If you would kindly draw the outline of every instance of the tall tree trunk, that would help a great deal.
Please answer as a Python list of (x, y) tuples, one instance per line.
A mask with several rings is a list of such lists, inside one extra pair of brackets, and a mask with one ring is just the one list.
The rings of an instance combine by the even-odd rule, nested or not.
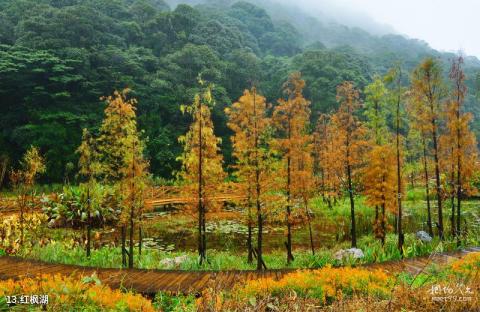
[(24, 237), (24, 222), (25, 224), (24, 216), (25, 204), (26, 202), (25, 195), (21, 195), (20, 215), (20, 246), (23, 247)]
[(1, 189), (3, 185), (3, 181), (4, 181), (7, 170), (8, 162), (8, 157), (4, 156), (6, 157), (3, 157), (0, 172), (0, 189)]
[(198, 229), (199, 233), (198, 242), (198, 248), (200, 260), (199, 261), (201, 266), (206, 259), (206, 253), (205, 249), (206, 242), (204, 230), (205, 230), (204, 200), (203, 179), (203, 146), (202, 121), (203, 117), (201, 100), (199, 102), (198, 108), (199, 112), (199, 153), (198, 176), (198, 214), (199, 220)]
[(129, 268), (133, 268), (133, 259), (134, 253), (133, 255), (134, 245), (134, 228), (135, 230), (134, 223), (134, 209), (133, 204), (130, 211), (130, 219), (129, 238), (129, 252), (128, 257), (129, 259), (128, 264)]
[[(455, 206), (455, 197), (456, 193), (455, 186), (455, 163), (453, 160), (451, 167), (451, 178), (450, 176), (451, 192), (450, 196), (451, 204), (451, 215), (450, 219), (451, 223), (451, 234), (452, 238), (455, 237), (456, 232), (455, 213), (456, 213)], [(451, 151), (452, 153), (452, 160), (453, 158), (454, 148), (452, 147)]]
[(263, 216), (261, 207), (260, 196), (261, 192), (260, 177), (260, 169), (258, 163), (258, 157), (256, 163), (256, 197), (257, 219), (258, 224), (257, 245), (257, 270), (262, 270), (262, 268), (267, 269), (263, 260), (263, 251), (262, 247), (263, 239)]
[(127, 267), (126, 250), (126, 226), (122, 224), (121, 229), (121, 240), (122, 258), (122, 265), (125, 269)]
[(259, 146), (259, 137), (257, 120), (256, 99), (256, 89), (254, 86), (253, 90), (254, 112), (254, 124), (255, 156), (255, 192), (256, 190), (255, 198), (257, 214), (258, 231), (257, 236), (257, 248), (256, 252), (257, 256), (257, 270), (267, 269), (263, 259), (263, 217), (260, 198), (261, 193), (260, 174), (260, 170), (258, 150)]
[(90, 190), (90, 186), (89, 184), (87, 191), (87, 241), (86, 252), (87, 258), (89, 258), (91, 254), (91, 230), (92, 226), (91, 215), (91, 205)]
[(292, 256), (291, 225), (291, 189), (290, 191), (291, 183), (291, 161), (290, 156), (288, 156), (287, 161), (287, 210), (286, 208), (287, 213), (286, 217), (287, 221), (287, 241), (286, 245), (287, 253), (287, 263), (290, 264), (294, 259), (293, 254)]
[[(438, 230), (440, 239), (443, 240), (444, 238), (443, 213), (442, 204), (442, 196), (441, 181), (439, 164), (438, 145), (438, 141), (436, 123), (436, 119), (432, 117), (432, 136), (434, 152), (435, 169), (436, 187), (436, 193), (438, 209)], [(432, 106), (432, 115), (433, 113), (433, 103)]]
[(456, 183), (457, 207), (456, 233), (457, 241), (457, 246), (460, 246), (461, 240), (460, 236), (461, 228), (460, 230), (461, 222), (461, 210), (462, 188), (462, 173), (461, 152), (462, 148), (461, 144), (460, 115), (460, 98), (458, 94), (457, 99), (457, 109), (456, 113), (457, 123), (457, 179)]
[(309, 229), (310, 243), (311, 247), (312, 255), (315, 255), (315, 249), (313, 239), (313, 235), (311, 223), (311, 216), (308, 207), (308, 200), (305, 200), (305, 207), (307, 219)]
[(252, 205), (253, 203), (251, 199), (251, 193), (249, 189), (248, 194), (249, 192), (248, 199), (248, 226), (247, 247), (248, 256), (247, 257), (247, 262), (249, 263), (253, 263), (253, 254), (252, 233), (253, 222), (252, 217)]
[(248, 263), (253, 263), (253, 254), (252, 235), (252, 223), (250, 211), (251, 208), (249, 207), (248, 226), (247, 248), (248, 250), (248, 260), (247, 258)]
[(142, 254), (143, 237), (143, 235), (141, 223), (141, 218), (139, 221), (138, 234), (139, 240), (138, 253), (140, 257)]
[(398, 217), (397, 221), (398, 227), (398, 247), (401, 254), (403, 255), (403, 250), (404, 238), (402, 220), (402, 184), (401, 166), (400, 145), (400, 115), (401, 93), (401, 70), (399, 66), (400, 71), (398, 77), (398, 90), (396, 112), (396, 151), (397, 173), (397, 207)]
[[(386, 203), (385, 190), (383, 186), (382, 187), (382, 193), (381, 197), (382, 201), (381, 209), (382, 207), (381, 225), (381, 229), (382, 233), (381, 240), (382, 247), (383, 247), (385, 243), (386, 233)], [(382, 178), (382, 185), (384, 185), (385, 181), (385, 175), (383, 175)]]
[(352, 248), (356, 248), (357, 246), (356, 233), (355, 210), (354, 196), (353, 191), (352, 174), (352, 170), (350, 162), (350, 134), (347, 130), (346, 145), (346, 165), (348, 189), (350, 203), (351, 217), (351, 244)]
[(350, 165), (347, 165), (347, 173), (348, 183), (349, 191), (348, 189), (349, 195), (350, 204), (351, 212), (351, 244), (352, 248), (357, 248), (356, 233), (355, 210), (354, 196), (353, 191), (351, 172), (351, 168)]
[(425, 180), (426, 199), (427, 203), (427, 223), (429, 234), (432, 238), (433, 236), (433, 230), (431, 212), (430, 198), (429, 183), (428, 167), (427, 162), (426, 142), (425, 139), (422, 133), (423, 153), (424, 174)]
[[(263, 242), (263, 217), (261, 209), (261, 204), (259, 199), (260, 189), (259, 183), (257, 181), (257, 201), (256, 199), (257, 213), (258, 230), (257, 239), (257, 270), (262, 270), (263, 267), (264, 269), (263, 254), (262, 244)], [(257, 174), (257, 180), (258, 178), (258, 172)]]

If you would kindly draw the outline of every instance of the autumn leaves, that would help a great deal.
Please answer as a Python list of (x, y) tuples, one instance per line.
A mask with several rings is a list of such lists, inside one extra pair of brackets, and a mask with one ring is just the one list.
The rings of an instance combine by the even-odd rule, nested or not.
[[(303, 95), (305, 84), (300, 73), (292, 73), (284, 85), (284, 96), (274, 105), (268, 105), (266, 100), (255, 87), (244, 92), (240, 99), (225, 111), (229, 127), (232, 131), (233, 155), (236, 161), (232, 167), (234, 180), (246, 199), (241, 204), (245, 211), (249, 231), (247, 242), (249, 263), (256, 257), (258, 270), (266, 267), (262, 258), (263, 230), (267, 216), (283, 214), (285, 222), (287, 264), (293, 261), (292, 234), (294, 226), (303, 223), (309, 226), (312, 254), (315, 250), (310, 220), (312, 216), (308, 206), (311, 198), (320, 195), (331, 208), (344, 195), (350, 202), (352, 247), (356, 247), (355, 199), (357, 195), (365, 196), (367, 204), (375, 210), (375, 218), (372, 222), (374, 235), (384, 243), (387, 231), (394, 229), (398, 236), (398, 248), (403, 251), (402, 200), (405, 194), (404, 185), (405, 155), (418, 155), (413, 161), (425, 167), (415, 174), (425, 175), (425, 188), (430, 193), (430, 158), (433, 158), (435, 184), (434, 193), (437, 197), (438, 233), (443, 238), (442, 205), (445, 197), (452, 197), (452, 235), (458, 235), (462, 192), (467, 192), (477, 155), (475, 137), (467, 128), (471, 117), (462, 110), (465, 91), (461, 57), (453, 63), (450, 76), (454, 86), (450, 93), (446, 92), (441, 77), (440, 65), (434, 59), (427, 59), (414, 70), (410, 88), (404, 87), (405, 79), (399, 66), (394, 67), (385, 77), (376, 76), (371, 84), (366, 87), (363, 96), (350, 81), (337, 86), (338, 111), (320, 115), (315, 126), (311, 126), (310, 103)], [(205, 260), (205, 211), (214, 209), (208, 202), (209, 193), (220, 187), (226, 176), (222, 168), (222, 159), (210, 116), (211, 85), (187, 108), (193, 116), (193, 123), (186, 136), (179, 138), (186, 148), (182, 157), (183, 169), (179, 176), (191, 190), (189, 194), (199, 199), (192, 209), (199, 211), (199, 258)], [(406, 139), (419, 136), (421, 144), (406, 145)], [(257, 230), (256, 248), (253, 241), (254, 226)], [(388, 215), (392, 215), (395, 221), (390, 225)], [(432, 225), (429, 201), (429, 224)], [(415, 146), (419, 151), (411, 150)]]

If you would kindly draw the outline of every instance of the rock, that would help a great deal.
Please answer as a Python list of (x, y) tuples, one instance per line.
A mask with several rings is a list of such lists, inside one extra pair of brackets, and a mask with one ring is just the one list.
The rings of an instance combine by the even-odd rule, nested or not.
[(48, 228), (54, 228), (56, 225), (56, 221), (55, 219), (51, 219), (48, 223)]
[(347, 258), (360, 259), (364, 257), (364, 254), (362, 250), (357, 248), (352, 248), (348, 249), (344, 249), (340, 250), (334, 254), (334, 258), (338, 260), (342, 260), (345, 258)]
[(416, 234), (417, 239), (421, 240), (423, 242), (430, 242), (432, 241), (432, 237), (426, 232), (422, 230), (423, 231), (418, 231)]
[(186, 255), (182, 255), (184, 256), (181, 256), (173, 258), (167, 258), (160, 261), (160, 265), (161, 265), (167, 268), (176, 268), (180, 267), (181, 264), (185, 262), (188, 258)]

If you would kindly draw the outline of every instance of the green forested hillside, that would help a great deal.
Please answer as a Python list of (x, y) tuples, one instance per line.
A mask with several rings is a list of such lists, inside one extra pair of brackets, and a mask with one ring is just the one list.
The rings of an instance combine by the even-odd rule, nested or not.
[[(231, 159), (229, 135), (223, 110), (254, 83), (272, 104), (281, 96), (281, 86), (291, 71), (301, 70), (307, 83), (306, 95), (312, 102), (313, 118), (336, 107), (335, 88), (341, 81), (350, 80), (362, 89), (377, 72), (382, 73), (399, 60), (409, 72), (424, 56), (431, 55), (440, 57), (446, 65), (453, 55), (436, 52), (423, 43), (394, 35), (375, 37), (362, 30), (324, 23), (302, 13), (263, 2), (264, 8), (247, 2), (209, 1), (205, 4), (170, 6), (162, 0), (1, 0), (0, 7), (0, 155), (8, 156), (14, 164), (31, 144), (38, 146), (47, 159), (48, 182), (61, 180), (77, 162), (76, 148), (80, 144), (82, 129), (86, 127), (96, 132), (105, 106), (99, 97), (110, 94), (116, 89), (131, 88), (139, 103), (139, 121), (147, 142), (147, 154), (153, 174), (169, 178), (179, 165), (176, 160), (182, 150), (176, 138), (186, 131), (189, 119), (180, 112), (179, 105), (190, 102), (197, 89), (197, 77), (201, 74), (204, 79), (215, 84), (214, 93), (216, 104), (213, 115), (217, 134), (223, 138), (222, 148), (228, 165)], [(466, 107), (477, 113), (475, 97), (478, 89), (480, 62), (474, 58), (466, 58), (469, 93)]]

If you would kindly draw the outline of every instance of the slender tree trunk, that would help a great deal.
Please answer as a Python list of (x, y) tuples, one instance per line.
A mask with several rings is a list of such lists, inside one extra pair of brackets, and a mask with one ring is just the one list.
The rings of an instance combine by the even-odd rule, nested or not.
[[(22, 203), (20, 206), (20, 232), (21, 230), (20, 237), (20, 246), (23, 247), (24, 237), (24, 215), (25, 203), (25, 199), (22, 199)], [(24, 196), (23, 194), (22, 196)]]
[(88, 258), (90, 257), (91, 253), (91, 230), (92, 226), (91, 217), (91, 205), (90, 190), (90, 186), (89, 184), (87, 191), (87, 239), (86, 254)]
[[(451, 223), (451, 234), (452, 238), (455, 237), (456, 232), (455, 213), (456, 213), (455, 206), (455, 197), (456, 193), (455, 188), (455, 162), (452, 162), (450, 183), (452, 188), (450, 196), (451, 202), (451, 215), (450, 219)], [(452, 154), (452, 159), (453, 157), (454, 150), (453, 146), (451, 150)]]
[[(442, 196), (441, 181), (439, 164), (438, 147), (438, 141), (436, 124), (436, 120), (434, 117), (431, 122), (432, 124), (432, 136), (434, 152), (435, 169), (436, 187), (436, 193), (438, 209), (438, 228), (439, 236), (443, 241), (444, 237), (443, 214), (442, 203)], [(433, 109), (433, 103), (432, 105), (432, 111)]]
[(428, 168), (427, 161), (426, 142), (424, 137), (422, 137), (423, 149), (423, 162), (424, 166), (425, 188), (426, 192), (427, 210), (427, 223), (429, 234), (432, 238), (433, 236), (433, 230), (431, 212), (430, 197)]
[(2, 164), (0, 172), (0, 189), (2, 188), (6, 173), (8, 164), (8, 158), (6, 157), (4, 157), (2, 161)]
[[(382, 205), (381, 206), (382, 210), (381, 223), (380, 221), (382, 234), (381, 238), (381, 242), (382, 246), (383, 247), (385, 243), (386, 233), (386, 224), (385, 220), (386, 216), (385, 214), (386, 210), (386, 205), (385, 190), (383, 186), (382, 187), (382, 193), (381, 197), (382, 201)], [(382, 178), (382, 185), (384, 185), (385, 181), (385, 175), (383, 175)]]
[(256, 190), (255, 198), (257, 214), (258, 231), (257, 236), (257, 248), (256, 252), (257, 256), (257, 270), (267, 269), (263, 259), (263, 215), (261, 205), (260, 197), (261, 193), (260, 174), (261, 174), (260, 169), (258, 150), (259, 148), (259, 137), (257, 120), (256, 99), (256, 89), (254, 86), (253, 90), (254, 110), (254, 129), (255, 151), (255, 192)]
[(351, 212), (351, 244), (352, 248), (357, 248), (356, 232), (355, 211), (355, 207), (353, 190), (352, 181), (351, 170), (351, 166), (347, 164), (347, 173), (348, 183), (349, 191), (348, 189), (349, 195), (350, 204)]
[[(381, 241), (382, 247), (385, 245), (386, 231), (385, 212), (385, 203), (384, 203), (381, 205), (382, 211), (381, 228), (382, 232)], [(382, 194), (383, 200), (385, 200), (383, 195)]]
[(313, 235), (311, 223), (311, 218), (310, 213), (308, 207), (308, 200), (305, 200), (305, 207), (307, 219), (309, 229), (310, 243), (311, 247), (312, 255), (315, 255), (315, 249), (313, 239)]
[(129, 252), (128, 257), (129, 259), (128, 264), (129, 268), (133, 268), (133, 259), (134, 253), (133, 255), (134, 245), (134, 228), (135, 230), (134, 223), (134, 210), (133, 205), (132, 205), (130, 213), (130, 220), (129, 239)]
[(256, 197), (257, 219), (258, 224), (257, 249), (257, 270), (262, 270), (262, 268), (266, 268), (263, 259), (263, 251), (262, 247), (263, 239), (263, 216), (261, 207), (260, 196), (261, 192), (260, 179), (260, 170), (258, 165), (258, 161), (257, 159), (256, 172)]
[(287, 217), (286, 215), (287, 221), (287, 241), (286, 245), (287, 253), (287, 263), (290, 264), (294, 259), (293, 254), (292, 256), (291, 225), (291, 189), (290, 191), (291, 183), (291, 161), (290, 156), (288, 156), (287, 163)]
[(122, 265), (125, 269), (127, 267), (126, 250), (126, 227), (127, 226), (123, 225), (121, 227), (121, 239), (122, 257)]
[(403, 250), (404, 238), (402, 220), (402, 184), (401, 166), (400, 145), (400, 115), (401, 93), (401, 69), (398, 78), (398, 94), (396, 112), (396, 151), (397, 173), (397, 203), (398, 221), (398, 248), (403, 257)]
[(139, 256), (143, 255), (142, 254), (143, 237), (143, 235), (141, 223), (141, 218), (139, 221), (140, 224), (138, 228), (139, 245), (138, 252)]
[(461, 152), (462, 148), (461, 144), (460, 117), (460, 99), (461, 98), (457, 97), (457, 110), (456, 114), (457, 120), (457, 179), (456, 183), (457, 183), (456, 187), (457, 203), (457, 220), (456, 228), (457, 246), (460, 246), (461, 242), (460, 234), (461, 230), (460, 228), (461, 224), (461, 210), (462, 188), (462, 173)]
[(346, 147), (346, 164), (347, 178), (349, 198), (350, 202), (351, 214), (351, 244), (352, 248), (357, 248), (356, 232), (355, 211), (355, 206), (353, 190), (352, 175), (352, 170), (350, 162), (350, 134), (347, 130)]
[[(263, 217), (261, 209), (261, 204), (259, 199), (260, 189), (259, 183), (257, 181), (257, 201), (256, 199), (257, 213), (258, 230), (257, 239), (257, 270), (261, 270), (264, 266), (263, 257), (263, 251), (262, 247), (263, 239)], [(257, 180), (258, 178), (258, 172), (257, 174)]]
[(199, 153), (198, 176), (198, 206), (199, 220), (198, 229), (199, 233), (198, 242), (199, 255), (200, 259), (200, 264), (201, 266), (206, 259), (206, 254), (205, 247), (206, 249), (205, 227), (204, 203), (203, 176), (203, 146), (202, 121), (203, 117), (201, 100), (199, 102), (198, 108), (199, 112)]
[(249, 202), (249, 206), (248, 211), (249, 209), (248, 216), (248, 235), (247, 240), (248, 258), (248, 263), (253, 263), (253, 254), (252, 235), (252, 226), (251, 207)]

